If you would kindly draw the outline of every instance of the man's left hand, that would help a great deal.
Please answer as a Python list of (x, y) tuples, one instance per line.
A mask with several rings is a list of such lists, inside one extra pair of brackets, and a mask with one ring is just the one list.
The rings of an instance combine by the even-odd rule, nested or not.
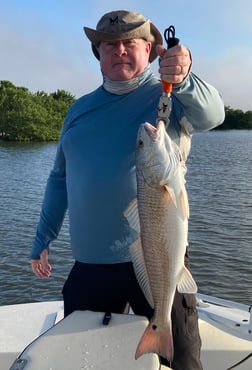
[(183, 45), (177, 45), (171, 48), (166, 49), (161, 45), (157, 45), (156, 49), (157, 53), (160, 57), (160, 64), (159, 71), (161, 79), (167, 82), (174, 84), (178, 84), (182, 82), (188, 74), (191, 66), (192, 61), (191, 60), (191, 56), (189, 50)]

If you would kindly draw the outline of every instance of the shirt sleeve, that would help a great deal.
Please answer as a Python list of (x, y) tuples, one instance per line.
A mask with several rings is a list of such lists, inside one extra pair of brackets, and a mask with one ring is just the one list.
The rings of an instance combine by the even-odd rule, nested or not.
[(67, 197), (64, 154), (61, 147), (61, 142), (59, 142), (54, 164), (54, 166), (48, 178), (41, 211), (40, 218), (37, 228), (36, 235), (32, 247), (30, 255), (31, 259), (39, 259), (42, 251), (49, 247), (50, 242), (57, 238), (58, 235), (63, 222), (67, 207)]
[(184, 81), (180, 84), (173, 87), (173, 97), (179, 101), (179, 105), (183, 107), (183, 111), (187, 119), (190, 123), (190, 127), (188, 128), (189, 134), (196, 132), (205, 131), (209, 130), (219, 125), (224, 121), (225, 115), (224, 103), (218, 91), (211, 85), (202, 80), (191, 71)]

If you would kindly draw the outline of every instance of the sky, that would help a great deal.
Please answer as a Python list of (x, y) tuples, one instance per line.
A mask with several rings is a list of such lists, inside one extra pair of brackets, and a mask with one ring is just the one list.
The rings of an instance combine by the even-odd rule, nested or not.
[[(151, 1), (135, 0), (18, 0), (0, 0), (0, 80), (7, 80), (18, 86), (27, 87), (31, 92), (42, 91), (49, 93), (62, 89), (71, 93), (77, 98), (99, 86), (102, 81), (98, 62), (91, 52), (90, 43), (83, 31), (83, 26), (95, 28), (98, 21), (104, 13), (114, 10), (122, 9), (135, 11), (143, 14), (157, 26), (162, 34), (167, 27), (173, 25), (176, 30), (176, 35), (182, 44), (186, 45), (191, 51), (193, 60), (192, 71), (203, 79), (216, 87), (222, 95), (225, 105), (233, 109), (240, 109), (244, 111), (252, 110), (252, 0), (246, 0), (232, 1), (228, 0), (189, 0), (172, 1), (166, 0)], [(157, 63), (153, 62), (152, 66), (154, 73), (158, 75)]]

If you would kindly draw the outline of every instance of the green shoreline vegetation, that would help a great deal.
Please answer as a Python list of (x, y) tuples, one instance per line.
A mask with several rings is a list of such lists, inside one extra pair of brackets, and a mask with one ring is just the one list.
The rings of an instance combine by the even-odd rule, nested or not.
[[(3, 80), (0, 83), (0, 139), (11, 141), (57, 141), (60, 134), (63, 121), (68, 109), (76, 100), (74, 95), (64, 90), (59, 90), (49, 94), (43, 91), (32, 93), (25, 87), (18, 87), (9, 81)], [(223, 124), (217, 128), (218, 130), (233, 129), (252, 129), (252, 111), (243, 112), (242, 110), (225, 107), (226, 116)]]

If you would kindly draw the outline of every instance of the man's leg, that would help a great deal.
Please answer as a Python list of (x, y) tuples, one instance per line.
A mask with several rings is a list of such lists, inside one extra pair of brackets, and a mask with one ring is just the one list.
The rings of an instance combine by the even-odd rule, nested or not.
[(198, 315), (196, 307), (196, 300), (194, 294), (183, 294), (176, 292), (172, 312), (172, 323), (174, 347), (174, 358), (171, 364), (164, 359), (160, 359), (163, 365), (170, 366), (175, 370), (202, 370), (203, 368), (200, 359), (201, 342), (198, 325)]
[(113, 312), (120, 313), (124, 311), (127, 301), (124, 291), (123, 286), (125, 264), (110, 264), (112, 265), (87, 264), (76, 262), (75, 263), (65, 283), (62, 291), (64, 300), (64, 315), (66, 316), (76, 310), (88, 310), (104, 312), (108, 311)]

